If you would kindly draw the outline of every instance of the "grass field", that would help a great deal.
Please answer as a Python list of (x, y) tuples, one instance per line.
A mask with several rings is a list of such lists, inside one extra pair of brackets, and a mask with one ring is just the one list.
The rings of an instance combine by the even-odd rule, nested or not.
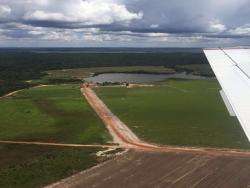
[[(91, 144), (98, 143), (103, 144), (111, 139), (104, 126), (95, 113), (90, 107), (80, 92), (80, 85), (74, 84), (49, 86), (24, 90), (12, 97), (0, 100), (0, 140), (57, 142), (62, 143), (74, 143)], [(97, 163), (97, 159), (93, 154), (97, 149), (85, 148), (61, 148), (42, 146), (32, 146), (8, 145), (0, 144), (0, 187), (36, 187), (50, 183), (76, 172), (87, 168)]]
[(4, 99), (0, 101), (0, 140), (6, 140), (44, 141), (68, 143), (104, 143), (108, 140), (107, 132), (101, 121), (91, 108), (80, 92), (80, 85), (76, 84), (65, 84), (67, 85), (51, 86), (28, 89), (20, 92), (10, 99)]
[(162, 144), (189, 146), (226, 147), (224, 148), (250, 148), (250, 145), (240, 125), (235, 117), (230, 117), (226, 108), (219, 94), (220, 87), (216, 80), (204, 80), (182, 81), (171, 80), (160, 83), (158, 86), (153, 87), (135, 88), (130, 89), (124, 88), (100, 88), (96, 89), (97, 93), (118, 117), (128, 125), (140, 138), (150, 142)]

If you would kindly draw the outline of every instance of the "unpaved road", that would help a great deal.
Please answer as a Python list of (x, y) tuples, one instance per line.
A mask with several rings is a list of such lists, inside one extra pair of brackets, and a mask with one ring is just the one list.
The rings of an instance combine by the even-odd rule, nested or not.
[(98, 115), (102, 120), (112, 136), (115, 142), (119, 144), (124, 147), (131, 148), (150, 148), (148, 149), (154, 148), (158, 148), (158, 146), (157, 146), (142, 142), (122, 121), (110, 111), (106, 105), (100, 100), (93, 90), (89, 87), (84, 86), (81, 90), (81, 91), (89, 103), (96, 112)]
[(0, 99), (5, 99), (3, 98), (9, 97), (23, 90), (22, 88), (21, 90), (17, 90), (4, 95), (5, 96), (1, 96)]
[(169, 187), (178, 188), (245, 188), (250, 186), (250, 180), (249, 176), (250, 172), (250, 157), (218, 156), (204, 155), (181, 152), (179, 153), (172, 152), (168, 153), (159, 152), (129, 151), (121, 156), (86, 171), (82, 172), (55, 184), (49, 186), (49, 188), (98, 188), (165, 188)]

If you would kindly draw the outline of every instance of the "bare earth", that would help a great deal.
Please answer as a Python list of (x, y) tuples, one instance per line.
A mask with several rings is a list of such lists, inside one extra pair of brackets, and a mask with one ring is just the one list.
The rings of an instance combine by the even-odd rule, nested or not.
[(58, 183), (50, 186), (47, 188), (63, 188), (67, 187), (78, 188), (89, 188), (93, 187), (98, 188), (115, 188), (119, 187), (123, 188), (136, 188), (140, 187), (145, 188), (161, 187), (192, 188), (237, 188), (250, 187), (250, 180), (249, 176), (250, 172), (250, 157), (224, 156), (220, 156), (204, 155), (181, 152), (178, 153), (174, 152), (165, 153), (159, 152), (129, 151), (123, 155), (91, 169), (77, 174)]

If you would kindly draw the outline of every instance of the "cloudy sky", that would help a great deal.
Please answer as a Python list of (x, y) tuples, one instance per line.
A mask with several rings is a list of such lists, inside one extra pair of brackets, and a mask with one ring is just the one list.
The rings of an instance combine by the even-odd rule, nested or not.
[(0, 47), (50, 47), (54, 46), (77, 47), (101, 47), (106, 46), (123, 47), (208, 47), (229, 46), (250, 45), (250, 0), (0, 0)]

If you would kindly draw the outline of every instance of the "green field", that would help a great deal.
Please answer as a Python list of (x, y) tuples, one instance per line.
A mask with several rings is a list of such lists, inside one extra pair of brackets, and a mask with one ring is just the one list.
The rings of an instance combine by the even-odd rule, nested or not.
[[(90, 107), (80, 92), (80, 85), (74, 84), (64, 84), (66, 85), (49, 86), (24, 90), (11, 97), (0, 100), (0, 140), (29, 141), (38, 141), (64, 143), (99, 144), (107, 143), (110, 139), (109, 135), (101, 121), (95, 113)], [(87, 168), (97, 163), (97, 158), (93, 154), (98, 150), (87, 148), (61, 148), (42, 146), (32, 146), (10, 145), (0, 144), (0, 187), (35, 187), (50, 183), (76, 172)]]
[(42, 87), (29, 89), (20, 92), (10, 99), (4, 99), (0, 101), (0, 139), (5, 140), (41, 141), (59, 142), (66, 143), (104, 143), (108, 140), (107, 132), (101, 121), (91, 108), (80, 92), (80, 85), (74, 84), (67, 84), (63, 85)]
[(118, 117), (128, 125), (140, 138), (149, 142), (163, 144), (187, 146), (225, 147), (226, 148), (250, 148), (250, 145), (240, 125), (235, 117), (230, 117), (226, 108), (219, 94), (220, 86), (216, 80), (184, 80), (180, 81), (174, 80), (171, 80), (160, 83), (154, 87), (134, 88), (130, 89), (124, 88), (100, 88), (96, 89), (97, 93)]

